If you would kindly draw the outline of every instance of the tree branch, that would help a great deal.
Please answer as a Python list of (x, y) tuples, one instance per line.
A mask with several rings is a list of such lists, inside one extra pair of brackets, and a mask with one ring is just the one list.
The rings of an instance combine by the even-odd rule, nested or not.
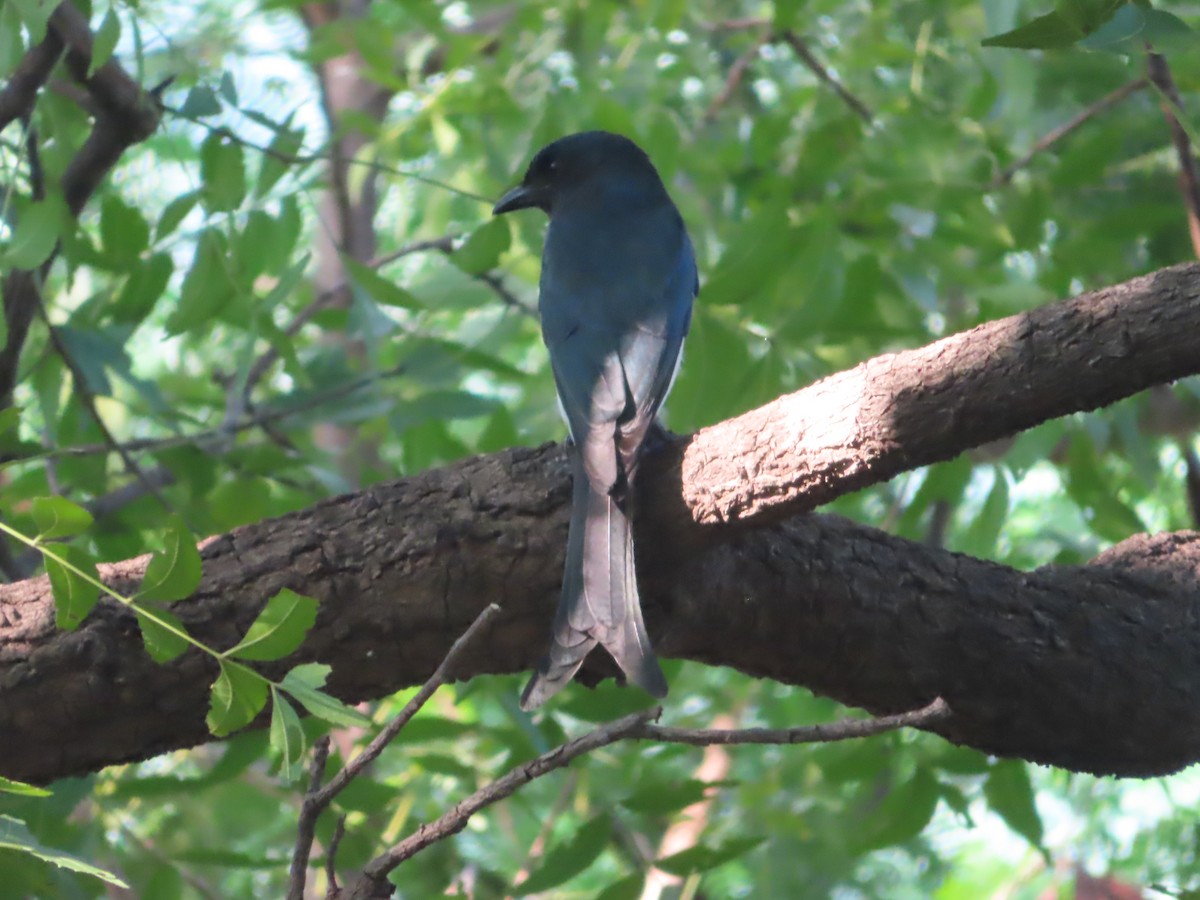
[[(1055, 416), (1087, 409), (1200, 370), (1200, 264), (1162, 270), (1120, 285), (986, 325), (919, 349), (886, 355), (691, 437), (648, 458), (640, 474), (639, 577), (650, 632), (660, 652), (809, 688), (880, 715), (916, 708), (941, 695), (956, 713), (931, 728), (957, 743), (1079, 770), (1142, 775), (1169, 772), (1200, 758), (1200, 533), (1134, 537), (1088, 564), (1022, 572), (910, 542), (830, 516), (792, 516), (830, 498)], [(559, 590), (570, 494), (565, 451), (551, 445), (481, 457), (339, 498), (203, 542), (204, 579), (194, 596), (171, 609), (209, 647), (235, 644), (269, 597), (288, 586), (321, 600), (319, 619), (298, 654), (263, 670), (274, 677), (299, 661), (319, 660), (333, 666), (330, 689), (346, 701), (377, 697), (428, 679), (462, 631), (491, 600), (504, 605), (486, 644), (463, 657), (459, 677), (526, 670), (540, 655)], [(162, 667), (149, 660), (128, 610), (102, 601), (78, 631), (57, 632), (48, 581), (39, 578), (0, 587), (0, 734), (0, 775), (42, 781), (209, 740), (204, 718), (213, 669), (207, 657), (189, 653)], [(149, 557), (103, 566), (100, 574), (117, 590), (136, 591)], [(589, 677), (610, 673), (597, 658)]]
[(1029, 151), (996, 174), (990, 186), (993, 191), (1009, 183), (1017, 172), (1027, 167), (1037, 155), (1043, 152), (1081, 127), (1093, 118), (1125, 100), (1134, 93), (1147, 87), (1150, 82), (1148, 78), (1143, 77), (1134, 80), (1118, 88), (1091, 104), (1065, 123), (1052, 129), (1035, 142)]
[(484, 609), (466, 631), (455, 641), (438, 667), (418, 692), (390, 722), (371, 741), (365, 749), (349, 762), (325, 785), (320, 785), (324, 769), (323, 759), (318, 773), (317, 755), (328, 755), (328, 744), (315, 750), (312, 772), (299, 819), (299, 834), (291, 864), (288, 900), (303, 900), (307, 865), (317, 819), (335, 798), (369, 765), (373, 763), (438, 689), (448, 681), (456, 665), (474, 638), (501, 611), (499, 606), (492, 604)]
[(1185, 209), (1194, 254), (1200, 259), (1200, 179), (1190, 138), (1178, 116), (1183, 110), (1182, 100), (1165, 57), (1154, 52), (1147, 54), (1147, 69), (1149, 78), (1161, 94), (1161, 105), (1163, 114), (1168, 124), (1178, 160), (1180, 189)]

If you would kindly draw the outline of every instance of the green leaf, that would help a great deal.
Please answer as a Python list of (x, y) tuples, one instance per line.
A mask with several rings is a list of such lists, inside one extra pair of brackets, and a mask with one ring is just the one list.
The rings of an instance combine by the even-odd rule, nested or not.
[(1009, 494), (1008, 483), (1005, 473), (999, 466), (994, 471), (994, 481), (981, 509), (966, 530), (960, 551), (977, 557), (994, 558), (996, 553), (996, 544), (1009, 512)]
[(459, 249), (450, 254), (450, 260), (459, 268), (468, 274), (474, 275), (486, 272), (496, 267), (502, 254), (511, 247), (511, 233), (509, 221), (503, 218), (493, 218), (474, 231)]
[(645, 883), (645, 874), (636, 872), (609, 885), (596, 895), (594, 900), (638, 900), (643, 894)]
[(77, 627), (94, 607), (99, 597), (100, 588), (79, 574), (74, 569), (88, 573), (93, 579), (97, 577), (95, 564), (91, 557), (81, 549), (70, 545), (56, 545), (51, 552), (63, 559), (62, 563), (46, 555), (45, 563), (55, 601), (57, 626), (67, 631)]
[(658, 779), (649, 779), (633, 794), (620, 803), (632, 811), (657, 815), (678, 811), (704, 798), (710, 785), (705, 782), (694, 779), (689, 779), (682, 781), (665, 781)]
[(158, 241), (174, 232), (200, 199), (199, 191), (190, 191), (174, 198), (167, 204), (160, 216), (155, 231), (155, 236)]
[(1036, 808), (1033, 788), (1029, 777), (1027, 764), (1019, 760), (1003, 760), (993, 766), (983, 787), (983, 792), (990, 808), (998, 814), (1006, 824), (1036, 848), (1042, 851), (1043, 829), (1042, 822)]
[(43, 788), (10, 779), (0, 775), (0, 792), (24, 796), (39, 797), (47, 797), (52, 796), (52, 792)]
[(1008, 32), (986, 38), (982, 42), (982, 46), (1021, 49), (1054, 49), (1070, 46), (1085, 36), (1084, 32), (1073, 24), (1059, 12), (1055, 11), (1041, 16)]
[(265, 706), (268, 692), (268, 684), (261, 676), (240, 663), (226, 659), (219, 659), (220, 675), (211, 688), (209, 713), (206, 721), (213, 736), (222, 737), (249, 724)]
[(44, 200), (31, 203), (21, 211), (11, 238), (0, 257), (0, 268), (30, 270), (35, 269), (51, 256), (59, 239), (66, 216), (66, 204), (58, 197), (49, 197)]
[(38, 540), (49, 540), (77, 535), (86, 530), (94, 521), (92, 515), (85, 509), (61, 497), (34, 497), (31, 503), (32, 516), (38, 529)]
[(0, 849), (10, 850), (29, 855), (60, 868), (91, 876), (118, 887), (129, 890), (129, 886), (114, 874), (61, 851), (44, 847), (29, 830), (25, 822), (8, 815), (0, 814)]
[(684, 877), (696, 872), (705, 872), (746, 855), (767, 839), (761, 837), (732, 838), (715, 849), (699, 845), (656, 861), (655, 866), (667, 872)]
[(192, 595), (200, 582), (202, 574), (201, 560), (194, 538), (178, 516), (172, 515), (168, 520), (168, 529), (164, 539), (165, 551), (155, 553), (147, 567), (142, 586), (136, 597), (138, 601), (172, 601), (184, 599)]
[(92, 44), (92, 54), (87, 73), (89, 78), (110, 59), (119, 39), (121, 31), (121, 25), (116, 13), (115, 6), (110, 5), (94, 36)]
[(165, 327), (169, 335), (176, 335), (201, 326), (210, 326), (213, 318), (226, 306), (235, 293), (235, 287), (229, 272), (230, 261), (226, 239), (222, 233), (212, 227), (202, 232), (196, 246), (192, 264), (184, 277), (178, 305), (166, 322)]
[(220, 102), (212, 89), (206, 85), (196, 85), (189, 92), (180, 110), (182, 117), (194, 119), (219, 114), (222, 109)]
[(599, 856), (608, 844), (611, 833), (611, 820), (608, 814), (601, 814), (583, 825), (567, 842), (555, 847), (545, 854), (541, 864), (516, 890), (520, 896), (542, 892), (561, 884), (588, 868)]
[(49, 0), (12, 0), (12, 4), (17, 10), (20, 20), (29, 31), (31, 43), (36, 44), (41, 42), (46, 36), (48, 20), (59, 4)]
[(304, 134), (303, 130), (295, 130), (288, 128), (282, 128), (277, 130), (268, 148), (269, 152), (263, 156), (259, 174), (255, 187), (255, 196), (262, 197), (291, 169), (300, 164), (293, 160), (302, 148)]
[(1106, 540), (1117, 542), (1146, 529), (1137, 513), (1116, 496), (1112, 478), (1104, 471), (1090, 435), (1078, 433), (1071, 441), (1067, 456), (1066, 479), (1067, 493), (1078, 506), (1092, 530)]
[(334, 725), (346, 727), (366, 727), (370, 725), (370, 720), (359, 712), (319, 690), (323, 685), (331, 669), (328, 665), (313, 663), (297, 666), (289, 671), (279, 686), (307, 709), (309, 713)]
[(252, 661), (266, 661), (280, 659), (294, 652), (302, 643), (317, 616), (318, 606), (316, 599), (298, 594), (285, 587), (269, 601), (251, 625), (243, 639), (234, 647), (227, 651), (224, 655)]
[(407, 291), (384, 278), (368, 266), (346, 255), (341, 258), (352, 283), (381, 305), (415, 310), (424, 308), (424, 304)]
[(104, 196), (101, 206), (100, 223), (101, 242), (107, 259), (114, 264), (123, 267), (131, 265), (149, 245), (150, 228), (138, 209), (125, 203), (118, 195), (110, 193)]
[(270, 728), (270, 746), (279, 754), (281, 762), (281, 775), (289, 782), (294, 780), (301, 772), (300, 762), (306, 750), (306, 741), (301, 721), (295, 710), (279, 690), (272, 686), (271, 691), (272, 712)]
[(182, 622), (174, 613), (159, 605), (140, 601), (134, 608), (146, 650), (154, 661), (161, 664), (175, 659), (188, 649), (190, 643), (179, 633), (186, 630)]
[(241, 143), (220, 132), (213, 132), (201, 145), (200, 153), (202, 185), (201, 197), (209, 213), (236, 210), (246, 195), (244, 152)]
[(174, 270), (174, 263), (171, 254), (163, 252), (154, 254), (144, 260), (139, 260), (134, 263), (124, 284), (116, 294), (109, 311), (114, 323), (137, 324), (144, 320), (166, 289)]
[(940, 794), (936, 778), (926, 768), (919, 768), (910, 780), (893, 788), (871, 816), (869, 823), (857, 837), (855, 845), (860, 852), (903, 843), (912, 839), (921, 833), (934, 814)]
[(218, 89), (221, 96), (231, 107), (238, 107), (238, 97), (235, 83), (231, 74), (227, 71), (223, 71), (221, 77)]

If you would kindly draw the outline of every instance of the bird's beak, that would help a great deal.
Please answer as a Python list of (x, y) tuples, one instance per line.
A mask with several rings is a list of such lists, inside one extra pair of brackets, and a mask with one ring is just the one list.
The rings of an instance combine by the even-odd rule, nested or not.
[(493, 214), (498, 215), (522, 209), (543, 206), (542, 197), (542, 192), (525, 184), (521, 184), (513, 188), (503, 195), (493, 208)]

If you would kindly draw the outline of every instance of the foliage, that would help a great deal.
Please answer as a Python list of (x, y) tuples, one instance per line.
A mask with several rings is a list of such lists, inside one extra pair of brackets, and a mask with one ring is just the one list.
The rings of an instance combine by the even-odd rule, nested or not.
[[(1044, 134), (1145, 71), (1145, 40), (1166, 54), (1188, 110), (1200, 103), (1200, 61), (1188, 16), (1116, 0), (843, 3), (651, 2), (372, 4), (364, 21), (340, 16), (305, 30), (293, 2), (91, 4), (96, 69), (109, 53), (147, 86), (173, 75), (161, 129), (130, 152), (75, 222), (54, 189), (88, 131), (88, 119), (65, 91), (44, 90), (31, 118), (41, 177), (14, 125), (0, 144), (5, 173), (0, 270), (37, 267), (62, 246), (42, 291), (58, 340), (35, 325), (22, 356), (14, 410), (0, 411), (0, 520), (45, 554), (63, 628), (78, 624), (99, 596), (94, 564), (157, 551), (135, 605), (149, 652), (162, 661), (184, 651), (189, 639), (168, 603), (188, 595), (201, 577), (193, 538), (307, 506), (333, 492), (562, 433), (533, 315), (542, 225), (534, 215), (491, 220), (488, 208), (539, 145), (568, 131), (603, 127), (636, 137), (669, 183), (698, 248), (703, 288), (668, 417), (679, 432), (718, 421), (862, 360), (1191, 257), (1171, 142), (1154, 89), (1139, 90), (1025, 162), (1021, 157)], [(1194, 777), (1132, 788), (991, 759), (924, 736), (894, 734), (844, 746), (738, 749), (705, 794), (699, 749), (615, 746), (527, 789), (400, 870), (405, 897), (437, 896), (452, 885), (473, 895), (638, 896), (645, 856), (712, 896), (977, 897), (1005, 888), (1022, 898), (1062, 885), (1071, 864), (1176, 891), (1198, 890)], [(220, 654), (209, 722), (215, 734), (233, 733), (271, 704), (269, 730), (53, 786), (49, 798), (0, 782), (0, 896), (100, 896), (109, 869), (147, 898), (280, 896), (294, 834), (302, 748), (331, 722), (341, 730), (331, 766), (364, 737), (362, 717), (319, 692), (327, 672), (309, 665), (268, 684), (246, 663), (286, 656), (315, 620), (316, 602), (288, 591), (271, 599), (239, 645)], [(1020, 567), (1084, 559), (1130, 533), (1191, 525), (1181, 481), (1200, 398), (1190, 383), (1060, 422), (833, 503), (834, 510), (908, 536)], [(551, 716), (520, 714), (514, 680), (498, 678), (444, 692), (404, 730), (397, 746), (338, 800), (348, 824), (337, 861), (346, 871), (517, 761), (528, 759), (629, 701), (612, 686), (574, 694)], [(343, 260), (350, 301), (318, 304), (322, 203), (330, 132), (364, 136), (349, 195), (378, 174), (377, 258)], [(678, 663), (670, 670), (679, 724), (787, 726), (833, 718), (834, 705), (806, 693)], [(332, 129), (320, 113), (313, 68), (350, 48), (366, 78), (391, 94), (386, 118), (349, 113)], [(44, 30), (49, 4), (0, 5), (0, 74), (5, 79)], [(99, 428), (89, 401), (159, 489), (122, 505), (103, 502), (139, 481)], [(706, 795), (698, 843), (680, 852), (657, 851), (666, 828)], [(321, 425), (353, 434), (353, 459), (321, 442)], [(1128, 805), (1148, 791), (1159, 798), (1150, 815)], [(328, 848), (335, 819), (323, 817), (317, 839)], [(819, 71), (796, 52), (799, 45), (829, 66)], [(404, 697), (371, 711), (381, 722)]]

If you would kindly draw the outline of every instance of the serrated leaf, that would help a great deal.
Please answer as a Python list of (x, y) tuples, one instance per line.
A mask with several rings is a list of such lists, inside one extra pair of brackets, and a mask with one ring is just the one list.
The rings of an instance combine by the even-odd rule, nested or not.
[(650, 780), (632, 795), (621, 801), (621, 805), (633, 811), (642, 813), (661, 814), (680, 810), (704, 798), (706, 791), (710, 785), (705, 782), (694, 779), (670, 782), (666, 782), (655, 779)]
[(567, 842), (553, 848), (545, 854), (540, 866), (530, 874), (529, 878), (515, 889), (519, 896), (542, 892), (559, 885), (585, 870), (596, 860), (607, 845), (611, 834), (611, 818), (606, 814), (601, 814), (583, 825)]
[(0, 792), (24, 796), (39, 797), (47, 797), (52, 796), (52, 792), (43, 788), (10, 779), (0, 776)]
[(303, 131), (286, 128), (278, 128), (268, 148), (269, 152), (264, 154), (255, 188), (255, 196), (262, 197), (294, 166), (299, 165), (294, 160), (303, 145)]
[(909, 781), (894, 787), (872, 815), (869, 824), (858, 838), (857, 846), (863, 850), (872, 849), (903, 843), (918, 836), (933, 816), (939, 797), (938, 782), (927, 769), (920, 768)]
[(152, 604), (144, 604), (140, 603), (135, 609), (145, 648), (154, 661), (161, 664), (175, 659), (188, 648), (189, 642), (180, 634), (172, 630), (185, 631), (184, 625), (176, 615), (163, 607)]
[(142, 586), (136, 598), (140, 601), (175, 601), (191, 596), (200, 582), (202, 574), (202, 563), (193, 536), (178, 516), (171, 516), (168, 520), (168, 529), (164, 537), (165, 549), (155, 553), (147, 567)]
[(116, 265), (127, 266), (136, 260), (149, 245), (150, 229), (148, 224), (136, 208), (126, 203), (116, 194), (106, 194), (101, 205), (100, 225), (101, 241), (107, 259)]
[(494, 218), (473, 231), (461, 247), (450, 255), (450, 260), (460, 269), (468, 274), (476, 275), (489, 271), (497, 266), (501, 255), (511, 247), (511, 233), (509, 220), (502, 218)]
[(233, 211), (239, 207), (246, 193), (244, 152), (241, 144), (223, 133), (213, 132), (201, 145), (200, 153), (202, 185), (201, 198), (209, 212)]
[(0, 257), (0, 268), (30, 270), (35, 269), (50, 257), (59, 239), (65, 218), (65, 205), (59, 197), (49, 197), (45, 200), (31, 203), (21, 211), (11, 238)]
[(764, 842), (764, 837), (730, 839), (715, 849), (698, 845), (676, 854), (655, 861), (655, 866), (672, 874), (684, 877), (696, 872), (708, 871), (747, 854)]
[(222, 108), (220, 102), (212, 89), (206, 85), (196, 85), (189, 92), (180, 110), (180, 114), (186, 118), (199, 118), (219, 114)]
[(268, 693), (268, 683), (259, 675), (240, 663), (220, 658), (220, 674), (212, 686), (210, 694), (210, 706), (206, 721), (213, 736), (222, 737), (249, 724), (265, 706)]
[(237, 645), (226, 652), (226, 656), (255, 661), (266, 661), (280, 659), (292, 653), (300, 646), (316, 619), (318, 608), (317, 600), (285, 588), (270, 599)]
[(424, 305), (410, 293), (384, 278), (364, 264), (347, 256), (341, 258), (352, 283), (381, 305), (410, 309), (423, 309)]
[(197, 327), (210, 325), (212, 320), (229, 302), (234, 295), (235, 288), (228, 269), (229, 259), (227, 243), (222, 233), (209, 227), (202, 232), (196, 245), (192, 263), (182, 283), (178, 305), (167, 320), (165, 327), (169, 335), (176, 335)]
[(87, 73), (89, 78), (110, 59), (120, 37), (121, 25), (114, 6), (110, 5), (94, 36), (92, 44), (92, 54)]
[(192, 191), (177, 196), (168, 203), (159, 217), (155, 232), (156, 239), (160, 240), (175, 230), (199, 200), (199, 191)]
[(357, 711), (326, 694), (320, 690), (332, 668), (327, 665), (314, 663), (297, 666), (289, 671), (279, 686), (301, 704), (311, 714), (331, 724), (346, 727), (365, 727), (370, 725), (370, 720)]
[(270, 746), (279, 754), (281, 762), (281, 775), (289, 782), (293, 780), (300, 774), (301, 768), (299, 764), (306, 750), (306, 741), (300, 718), (292, 706), (279, 690), (272, 686), (271, 690), (272, 712), (270, 731)]
[(165, 252), (154, 254), (144, 260), (139, 260), (133, 265), (125, 282), (115, 296), (109, 311), (113, 322), (125, 324), (137, 324), (144, 320), (166, 289), (174, 270), (174, 263), (171, 255)]
[(1022, 836), (1035, 848), (1042, 849), (1043, 831), (1042, 822), (1036, 808), (1034, 793), (1026, 764), (1018, 760), (1003, 760), (993, 766), (983, 787), (983, 792), (990, 808), (998, 814), (1013, 831)]
[(30, 855), (55, 866), (91, 876), (121, 888), (128, 890), (129, 886), (114, 874), (61, 851), (44, 847), (29, 830), (25, 822), (8, 815), (0, 814), (0, 849), (9, 850)]
[(982, 46), (1021, 49), (1052, 49), (1070, 46), (1084, 37), (1084, 32), (1069, 21), (1060, 12), (1056, 11), (1038, 17), (1008, 32), (986, 38), (982, 42)]
[(86, 530), (94, 521), (92, 515), (85, 509), (61, 497), (34, 497), (31, 503), (31, 513), (38, 530), (38, 540), (49, 540), (77, 535)]
[(63, 563), (46, 555), (45, 563), (55, 601), (57, 626), (67, 631), (77, 627), (94, 607), (99, 597), (100, 588), (74, 570), (85, 572), (93, 578), (97, 577), (95, 564), (89, 555), (79, 548), (68, 545), (56, 545), (52, 552), (63, 560)]

